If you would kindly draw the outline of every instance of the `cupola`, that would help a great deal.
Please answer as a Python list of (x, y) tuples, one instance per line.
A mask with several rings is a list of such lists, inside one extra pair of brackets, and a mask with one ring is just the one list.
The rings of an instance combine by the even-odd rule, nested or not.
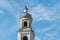
[(28, 13), (28, 9), (26, 5), (24, 8), (23, 14), (20, 16), (20, 22), (21, 26), (20, 24), (21, 29), (23, 27), (30, 27), (31, 24), (33, 19), (32, 20), (32, 16)]

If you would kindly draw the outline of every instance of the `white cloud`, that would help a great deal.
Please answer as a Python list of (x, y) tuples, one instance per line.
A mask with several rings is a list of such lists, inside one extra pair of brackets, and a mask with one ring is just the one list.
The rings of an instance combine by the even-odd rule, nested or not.
[[(38, 5), (34, 7), (31, 11), (31, 13), (34, 19), (34, 21), (46, 20), (51, 21), (55, 20), (58, 16), (59, 18), (60, 16), (59, 17), (60, 14), (56, 15), (58, 10), (60, 7), (59, 5), (56, 5), (58, 4), (58, 3), (53, 6), (48, 8), (45, 6), (41, 4)], [(59, 11), (59, 13), (60, 13), (60, 12)]]
[[(18, 12), (16, 8), (15, 10), (15, 7), (11, 6), (13, 5), (9, 3), (9, 1), (4, 0), (0, 0), (0, 6), (6, 9), (3, 10), (7, 9), (5, 10), (9, 11), (9, 13), (16, 17), (17, 14), (19, 14), (19, 10)], [(16, 5), (17, 5), (17, 4), (16, 3)]]
[(53, 40), (57, 40), (58, 38), (55, 38), (58, 36), (59, 37), (58, 34), (59, 36), (58, 32), (59, 33), (58, 31), (53, 31), (45, 34), (45, 39)]
[(56, 25), (57, 24), (54, 24), (50, 26), (42, 29), (38, 30), (38, 32), (44, 33), (49, 31), (55, 28), (57, 28)]
[(2, 6), (6, 8), (12, 8), (12, 6), (7, 2), (9, 1), (4, 0), (6, 1), (3, 0), (0, 0), (0, 6)]
[[(6, 10), (9, 11), (10, 14), (13, 15), (17, 20), (18, 21), (19, 14), (20, 14), (19, 11), (16, 10), (7, 0), (0, 0), (0, 6), (1, 6), (1, 9), (3, 9), (3, 10), (0, 10), (0, 13), (4, 13), (4, 11), (3, 10)], [(4, 37), (10, 35), (10, 33), (14, 33), (15, 31), (17, 31), (18, 27), (19, 24), (17, 23), (17, 25), (15, 25), (13, 24), (14, 26), (11, 25), (12, 27), (4, 31), (5, 31), (0, 33), (0, 34), (4, 34), (4, 35), (1, 36), (4, 36)], [(16, 4), (16, 5), (18, 5)], [(6, 33), (4, 34), (4, 33)], [(5, 9), (4, 9), (5, 8)], [(6, 35), (5, 35), (6, 34)]]
[[(46, 36), (49, 37), (53, 37), (57, 35), (58, 33), (58, 31), (53, 31), (45, 34), (47, 35)], [(49, 35), (50, 36), (48, 36), (48, 35)]]
[[(43, 35), (43, 38), (44, 40), (57, 40), (58, 39), (57, 37), (59, 37), (59, 32), (60, 30), (57, 29), (58, 27), (56, 24), (54, 24), (48, 27), (44, 28), (37, 31), (38, 33), (40, 33), (41, 35)], [(41, 33), (42, 33), (42, 34)]]
[[(50, 18), (49, 14), (51, 14), (49, 13), (49, 10), (46, 9), (43, 5), (38, 5), (32, 9), (32, 15), (33, 15), (34, 20), (40, 21), (40, 20), (53, 20)], [(38, 20), (37, 19), (38, 19)]]

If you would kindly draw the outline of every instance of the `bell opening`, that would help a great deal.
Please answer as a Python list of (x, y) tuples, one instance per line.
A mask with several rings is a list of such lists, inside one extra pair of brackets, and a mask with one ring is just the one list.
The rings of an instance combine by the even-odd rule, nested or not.
[(24, 27), (27, 27), (27, 22), (24, 22)]

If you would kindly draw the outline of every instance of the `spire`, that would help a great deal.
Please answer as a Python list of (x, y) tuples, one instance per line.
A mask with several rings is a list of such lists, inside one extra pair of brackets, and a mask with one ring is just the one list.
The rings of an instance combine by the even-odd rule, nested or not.
[(24, 12), (27, 13), (28, 11), (28, 9), (26, 5), (24, 8)]

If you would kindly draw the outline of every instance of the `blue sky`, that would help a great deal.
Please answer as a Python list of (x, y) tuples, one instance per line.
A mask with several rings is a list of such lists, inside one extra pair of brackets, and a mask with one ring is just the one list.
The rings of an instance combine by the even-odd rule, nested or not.
[(32, 16), (33, 17), (33, 21), (31, 26), (35, 33), (35, 40), (60, 40), (60, 0), (0, 0), (0, 40), (18, 40), (17, 37), (17, 32), (20, 28), (19, 20), (20, 16), (23, 12), (23, 9), (25, 5), (27, 5), (29, 12)]

